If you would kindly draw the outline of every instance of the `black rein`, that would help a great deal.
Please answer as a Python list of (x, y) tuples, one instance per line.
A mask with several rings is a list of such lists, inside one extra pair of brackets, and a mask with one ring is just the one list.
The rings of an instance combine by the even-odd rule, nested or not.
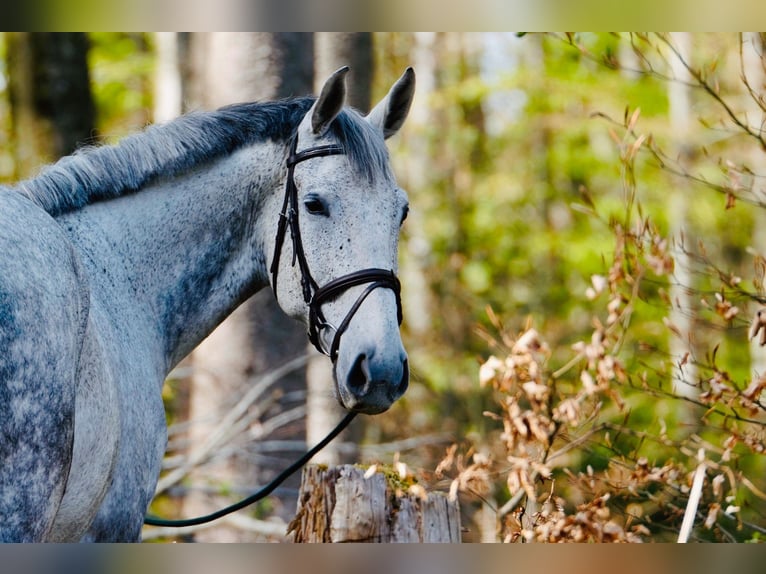
[(341, 432), (345, 429), (358, 413), (349, 412), (341, 421), (326, 437), (287, 468), (269, 483), (251, 495), (231, 505), (204, 516), (187, 519), (168, 520), (146, 515), (144, 519), (144, 524), (152, 526), (171, 527), (185, 527), (194, 526), (211, 522), (253, 504), (271, 494), (282, 482), (308, 462), (311, 458), (328, 444)]

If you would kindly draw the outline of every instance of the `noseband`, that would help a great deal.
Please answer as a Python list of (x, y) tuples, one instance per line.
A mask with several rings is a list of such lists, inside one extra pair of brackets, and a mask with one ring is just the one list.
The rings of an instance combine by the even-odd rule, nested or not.
[[(350, 273), (334, 279), (320, 288), (311, 274), (305, 255), (301, 238), (299, 222), (298, 191), (294, 179), (294, 169), (296, 164), (309, 159), (345, 153), (341, 146), (332, 144), (319, 146), (297, 152), (297, 134), (293, 140), (286, 164), (288, 170), (285, 188), (285, 196), (276, 234), (274, 255), (270, 269), (275, 297), (277, 297), (277, 280), (280, 258), (286, 232), (289, 226), (293, 251), (292, 265), (298, 263), (301, 275), (301, 284), (304, 300), (309, 308), (309, 323), (308, 338), (318, 351), (330, 357), (334, 363), (337, 358), (340, 340), (354, 315), (371, 292), (379, 287), (390, 288), (394, 293), (396, 298), (398, 323), (402, 322), (402, 310), (400, 292), (400, 283), (393, 270), (370, 268)], [(337, 327), (327, 321), (322, 310), (322, 305), (335, 299), (349, 288), (367, 284), (342, 321)], [(329, 349), (322, 341), (321, 332), (327, 328), (335, 332)]]

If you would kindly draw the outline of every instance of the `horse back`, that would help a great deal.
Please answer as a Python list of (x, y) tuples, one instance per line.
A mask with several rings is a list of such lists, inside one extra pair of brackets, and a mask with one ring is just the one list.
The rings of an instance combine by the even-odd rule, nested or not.
[(0, 541), (42, 540), (48, 534), (60, 503), (70, 468), (74, 433), (74, 413), (79, 364), (88, 312), (88, 293), (77, 255), (59, 225), (45, 212), (17, 193), (0, 190), (0, 517)]

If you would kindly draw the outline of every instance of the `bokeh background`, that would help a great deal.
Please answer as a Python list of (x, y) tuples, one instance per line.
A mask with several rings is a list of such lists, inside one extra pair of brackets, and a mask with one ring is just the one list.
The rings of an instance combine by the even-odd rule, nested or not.
[[(766, 165), (764, 36), (750, 33), (274, 32), (1, 33), (0, 48), (0, 184), (32, 176), (40, 166), (85, 145), (108, 145), (152, 122), (237, 101), (313, 93), (331, 70), (349, 63), (352, 104), (366, 112), (408, 65), (418, 74), (418, 95), (404, 130), (389, 142), (394, 169), (412, 204), (402, 236), (400, 268), (405, 316), (403, 331), (412, 369), (411, 390), (390, 412), (361, 420), (326, 456), (326, 462), (406, 463), (421, 485), (460, 496), (465, 541), (676, 541), (685, 514), (696, 504), (690, 541), (757, 542), (766, 534), (764, 359), (756, 314), (764, 302)], [(171, 375), (164, 390), (172, 438), (154, 512), (168, 516), (197, 515), (246, 494), (275, 474), (342, 415), (332, 407), (326, 364), (308, 351), (302, 329), (285, 321), (264, 292)], [(297, 477), (268, 501), (214, 528), (177, 533), (146, 528), (146, 540), (282, 541), (297, 498)], [(277, 11), (258, 3), (242, 7), (230, 24), (256, 23), (297, 28), (326, 16), (283, 2)], [(339, 26), (372, 20), (395, 28), (407, 10), (357, 12), (343, 11)], [(464, 24), (492, 13), (502, 23), (512, 3), (467, 15)], [(234, 408), (253, 398), (241, 417), (225, 428), (219, 425)], [(695, 502), (690, 490), (696, 472), (705, 477), (701, 496)], [(53, 25), (68, 26), (67, 16), (50, 9)]]

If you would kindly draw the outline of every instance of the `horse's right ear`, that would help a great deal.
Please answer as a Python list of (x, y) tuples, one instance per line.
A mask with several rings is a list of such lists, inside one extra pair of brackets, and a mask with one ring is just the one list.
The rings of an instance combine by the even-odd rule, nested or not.
[(368, 121), (382, 130), (384, 138), (388, 138), (396, 133), (403, 124), (408, 114), (414, 96), (415, 86), (415, 72), (410, 66), (391, 88), (388, 93), (371, 111), (367, 117)]
[(310, 112), (311, 116), (311, 126), (313, 134), (317, 136), (322, 136), (332, 122), (340, 112), (345, 102), (346, 92), (345, 77), (349, 70), (349, 66), (344, 66), (339, 69), (328, 78)]

